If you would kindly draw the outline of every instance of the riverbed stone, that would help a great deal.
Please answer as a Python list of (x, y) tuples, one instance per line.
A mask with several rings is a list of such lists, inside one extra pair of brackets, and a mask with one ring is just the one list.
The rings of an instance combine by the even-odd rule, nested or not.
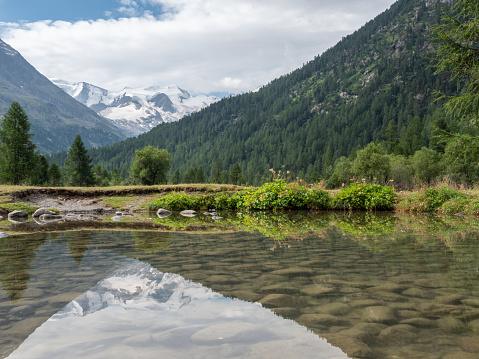
[(351, 307), (356, 308), (361, 308), (373, 306), (379, 306), (382, 304), (381, 301), (374, 299), (360, 299), (358, 300), (354, 300), (348, 303)]
[(15, 307), (12, 309), (11, 309), (9, 313), (14, 316), (19, 317), (26, 317), (31, 315), (34, 313), (34, 309), (32, 306), (28, 305), (23, 305), (21, 306)]
[(405, 324), (400, 324), (392, 326), (386, 328), (379, 334), (378, 339), (383, 343), (387, 345), (391, 345), (396, 346), (401, 345), (405, 345), (413, 341), (416, 337), (417, 328), (414, 328), (413, 326)]
[(319, 325), (328, 326), (333, 326), (342, 324), (344, 322), (340, 318), (327, 314), (304, 314), (299, 317), (296, 320), (297, 323), (307, 326)]
[(370, 343), (376, 341), (376, 338), (382, 330), (386, 329), (387, 325), (376, 323), (363, 323), (358, 324), (351, 328), (342, 331), (337, 334), (339, 334), (354, 338), (362, 341), (366, 343)]
[(446, 332), (457, 333), (463, 332), (466, 328), (466, 327), (465, 323), (454, 317), (450, 316), (438, 319), (437, 322), (438, 326)]
[(468, 324), (468, 326), (472, 332), (477, 333), (479, 333), (479, 319), (471, 321)]
[(294, 277), (309, 276), (315, 273), (312, 269), (308, 268), (298, 267), (290, 267), (292, 268), (287, 268), (273, 271), (271, 274), (286, 276), (290, 277)]
[(275, 308), (274, 307), (273, 312), (280, 316), (284, 318), (294, 319), (298, 317), (301, 314), (299, 310), (295, 308), (289, 307), (286, 308)]
[(462, 336), (457, 338), (457, 342), (458, 344), (464, 351), (472, 353), (479, 353), (479, 336)]
[(266, 293), (270, 293), (291, 294), (296, 294), (299, 290), (298, 288), (291, 285), (287, 282), (283, 282), (279, 283), (266, 286), (262, 288), (261, 289), (262, 292)]
[(414, 297), (427, 299), (431, 299), (434, 298), (434, 294), (429, 290), (428, 290), (417, 288), (412, 287), (402, 292), (403, 295)]
[(0, 232), (0, 238), (4, 238), (9, 237), (9, 234), (2, 232)]
[(437, 297), (435, 298), (438, 303), (440, 303), (448, 305), (456, 305), (461, 303), (461, 302), (464, 298), (464, 296), (459, 294), (449, 294), (451, 295), (446, 295)]
[(285, 294), (269, 294), (263, 298), (259, 301), (263, 306), (272, 308), (291, 307), (295, 307), (297, 306), (297, 302), (295, 298), (293, 296)]
[(479, 307), (479, 299), (471, 298), (467, 299), (461, 300), (461, 303), (466, 305), (475, 307)]
[(338, 347), (350, 357), (357, 358), (371, 358), (373, 353), (369, 346), (363, 342), (357, 339), (342, 335), (338, 334), (328, 334), (326, 335), (322, 335), (328, 342), (330, 344), (336, 347)]
[(326, 304), (316, 307), (315, 308), (317, 312), (332, 315), (344, 315), (350, 312), (351, 308), (347, 305), (343, 303), (339, 302), (333, 302), (335, 303), (330, 303)]
[(392, 324), (397, 322), (395, 310), (389, 307), (385, 306), (374, 306), (365, 308), (364, 312), (364, 316), (366, 321), (370, 322), (386, 324)]
[(389, 292), (398, 293), (402, 291), (406, 288), (404, 285), (400, 285), (395, 283), (385, 283), (380, 285), (372, 287), (366, 289), (366, 291), (370, 293), (383, 292)]
[(397, 310), (397, 314), (400, 318), (407, 319), (416, 318), (421, 316), (419, 312), (411, 310), (399, 310), (398, 312)]
[(459, 352), (449, 353), (447, 354), (442, 357), (442, 359), (477, 359), (477, 354), (474, 354), (461, 351), (457, 351)]
[(409, 318), (401, 321), (400, 324), (406, 324), (411, 325), (415, 327), (430, 328), (436, 327), (437, 326), (437, 322), (436, 321), (425, 318), (415, 317), (417, 318)]
[(314, 285), (309, 285), (302, 288), (301, 290), (304, 294), (316, 297), (320, 297), (326, 295), (335, 291), (335, 288), (329, 285), (313, 284)]
[(388, 302), (405, 302), (409, 299), (405, 297), (396, 293), (387, 291), (378, 291), (373, 293), (372, 294), (376, 300), (377, 299)]

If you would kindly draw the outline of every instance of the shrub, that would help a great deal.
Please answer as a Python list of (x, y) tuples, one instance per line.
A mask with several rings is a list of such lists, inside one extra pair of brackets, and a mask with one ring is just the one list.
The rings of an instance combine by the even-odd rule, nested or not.
[(354, 183), (345, 188), (342, 189), (335, 199), (336, 206), (340, 208), (346, 208), (352, 210), (390, 210), (394, 208), (396, 199), (396, 195), (392, 187), (378, 185), (376, 184), (358, 184)]
[(148, 206), (148, 210), (155, 211), (160, 208), (165, 208), (165, 209), (178, 211), (190, 209), (199, 209), (198, 202), (194, 197), (189, 195), (184, 192), (170, 192), (170, 193), (158, 199)]

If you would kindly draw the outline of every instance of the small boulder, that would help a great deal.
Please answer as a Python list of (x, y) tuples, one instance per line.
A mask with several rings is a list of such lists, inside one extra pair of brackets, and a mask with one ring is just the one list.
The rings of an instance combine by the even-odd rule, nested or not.
[(9, 236), (9, 234), (2, 232), (0, 232), (0, 238), (4, 238)]
[(53, 215), (57, 215), (57, 213), (53, 211), (44, 208), (40, 208), (36, 210), (33, 215), (34, 218), (39, 217), (42, 215), (47, 214)]
[(117, 215), (113, 217), (110, 219), (113, 221), (121, 221), (122, 219), (122, 217)]
[(11, 220), (15, 220), (23, 218), (28, 218), (28, 214), (26, 211), (22, 211), (14, 210), (14, 211), (9, 213), (8, 215), (8, 219)]
[(181, 211), (180, 214), (181, 215), (185, 217), (194, 217), (196, 215), (196, 211), (192, 210), (183, 210), (185, 211)]
[(171, 211), (161, 208), (156, 212), (156, 213), (159, 218), (165, 218), (171, 215), (172, 213)]

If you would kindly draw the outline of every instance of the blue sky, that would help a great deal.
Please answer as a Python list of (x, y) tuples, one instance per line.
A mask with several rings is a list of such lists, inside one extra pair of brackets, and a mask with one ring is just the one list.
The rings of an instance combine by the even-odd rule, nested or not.
[[(135, 9), (138, 14), (146, 11), (150, 11), (155, 14), (159, 15), (162, 9), (160, 4), (144, 3), (135, 0), (135, 6), (131, 6), (131, 2), (122, 2), (119, 0), (84, 0), (80, 1), (62, 0), (0, 0), (0, 21), (7, 22), (19, 22), (23, 21), (32, 22), (44, 20), (56, 20), (69, 21), (73, 22), (83, 20), (93, 20), (113, 18), (118, 18), (132, 15), (131, 10)], [(130, 9), (130, 12), (120, 11)]]
[(0, 38), (16, 49), (45, 76), (75, 82), (84, 81), (116, 92), (125, 87), (168, 86), (179, 86), (195, 94), (221, 92), (238, 93), (253, 90), (301, 66), (388, 8), (396, 0), (134, 0), (0, 0)]

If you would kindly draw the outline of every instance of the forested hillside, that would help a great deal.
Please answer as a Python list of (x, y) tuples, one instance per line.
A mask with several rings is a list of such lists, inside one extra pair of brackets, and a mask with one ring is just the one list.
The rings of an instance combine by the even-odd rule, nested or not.
[[(220, 163), (226, 171), (236, 162), (240, 165), (244, 176), (251, 185), (260, 183), (270, 168), (289, 170), (292, 175), (311, 181), (331, 174), (335, 160), (342, 156), (348, 156), (373, 141), (382, 141), (389, 152), (409, 156), (423, 146), (432, 147), (436, 146), (432, 125), (436, 122), (443, 127), (447, 126), (441, 102), (435, 101), (434, 91), (439, 90), (448, 93), (456, 92), (456, 84), (436, 75), (429, 59), (431, 49), (430, 28), (440, 21), (443, 7), (450, 4), (428, 0), (399, 0), (388, 10), (351, 35), (344, 38), (335, 46), (297, 70), (273, 81), (256, 92), (227, 98), (176, 123), (162, 124), (145, 134), (115, 144), (90, 151), (93, 161), (110, 170), (117, 167), (123, 176), (128, 173), (135, 151), (149, 145), (166, 149), (173, 158), (170, 175), (179, 169), (180, 177), (189, 169), (201, 166), (207, 176), (212, 172), (214, 163)], [(53, 159), (62, 162), (61, 154)]]

